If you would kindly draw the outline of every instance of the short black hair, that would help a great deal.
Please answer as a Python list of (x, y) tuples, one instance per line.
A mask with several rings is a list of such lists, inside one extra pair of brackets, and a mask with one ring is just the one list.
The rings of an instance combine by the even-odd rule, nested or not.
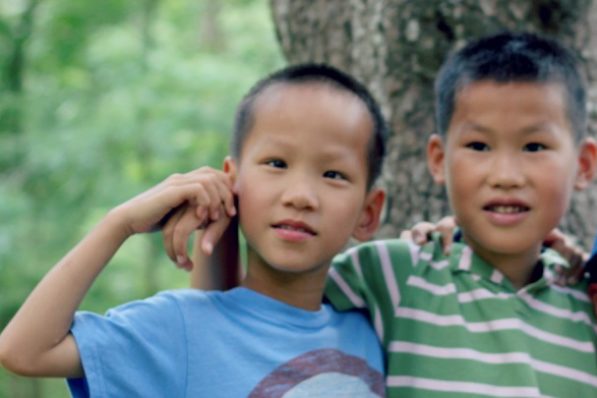
[(435, 82), (436, 114), (436, 126), (439, 134), (445, 135), (449, 127), (454, 111), (456, 97), (459, 91), (468, 85), (483, 80), (494, 81), (498, 83), (525, 82), (546, 84), (553, 83), (560, 84), (565, 92), (566, 111), (576, 142), (580, 142), (586, 135), (587, 125), (586, 91), (585, 82), (580, 72), (578, 59), (574, 53), (555, 40), (535, 34), (522, 32), (503, 32), (484, 37), (470, 43), (449, 57), (440, 70)]
[(334, 67), (325, 64), (309, 63), (290, 65), (267, 76), (256, 83), (243, 98), (237, 108), (233, 136), (231, 143), (231, 153), (236, 159), (240, 158), (242, 147), (253, 124), (256, 98), (268, 88), (276, 84), (291, 84), (322, 83), (352, 94), (365, 104), (373, 123), (373, 129), (367, 152), (367, 164), (368, 168), (367, 189), (371, 187), (381, 172), (382, 165), (386, 149), (386, 141), (389, 131), (378, 104), (364, 85), (348, 74)]

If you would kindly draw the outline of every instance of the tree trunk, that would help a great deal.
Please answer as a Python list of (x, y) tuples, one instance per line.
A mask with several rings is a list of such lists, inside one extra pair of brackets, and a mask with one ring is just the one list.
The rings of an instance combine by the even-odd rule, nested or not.
[(211, 51), (224, 51), (225, 47), (224, 36), (219, 20), (222, 7), (222, 3), (215, 1), (208, 1), (202, 4), (202, 9), (200, 14), (199, 35), (199, 43), (201, 44)]
[[(591, 41), (590, 18), (591, 0), (522, 0), (518, 1), (478, 0), (445, 1), (437, 0), (414, 1), (404, 0), (318, 0), (310, 1), (270, 0), (278, 40), (289, 63), (310, 61), (327, 62), (351, 73), (368, 86), (380, 103), (393, 131), (381, 183), (387, 189), (389, 201), (379, 236), (395, 236), (401, 230), (420, 220), (436, 220), (450, 211), (442, 188), (434, 185), (426, 169), (425, 148), (427, 137), (434, 130), (433, 111), (433, 82), (437, 71), (447, 54), (470, 39), (505, 29), (534, 31), (554, 36), (578, 51), (585, 61), (586, 70), (590, 83), (595, 80), (590, 68), (593, 64), (594, 54), (586, 49), (597, 47), (597, 41)], [(590, 241), (595, 229), (597, 218), (590, 209), (597, 196), (593, 187), (590, 192), (577, 195), (563, 224), (565, 229)]]

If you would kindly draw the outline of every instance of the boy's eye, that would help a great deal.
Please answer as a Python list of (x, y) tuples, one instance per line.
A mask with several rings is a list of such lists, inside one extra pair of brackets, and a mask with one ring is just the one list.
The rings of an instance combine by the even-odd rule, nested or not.
[(482, 142), (471, 142), (467, 144), (466, 143), (466, 147), (474, 151), (489, 151), (489, 149), (490, 149), (488, 145)]
[(528, 152), (535, 152), (542, 151), (546, 149), (546, 146), (540, 143), (529, 143), (524, 146), (524, 150)]
[(346, 176), (342, 173), (338, 171), (330, 170), (325, 172), (324, 172), (323, 176), (326, 178), (328, 178), (336, 180), (347, 180)]
[(265, 164), (271, 167), (278, 168), (286, 168), (287, 166), (286, 162), (282, 161), (284, 160), (276, 159), (272, 159), (267, 161), (266, 160)]

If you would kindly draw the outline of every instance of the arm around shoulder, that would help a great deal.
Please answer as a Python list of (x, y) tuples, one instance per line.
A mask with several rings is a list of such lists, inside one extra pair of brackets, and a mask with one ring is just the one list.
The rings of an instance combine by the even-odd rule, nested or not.
[(393, 292), (397, 291), (399, 285), (410, 272), (412, 268), (412, 260), (411, 247), (408, 241), (396, 239), (389, 240), (378, 240), (358, 245), (337, 256), (334, 259), (326, 287), (326, 296), (338, 310), (367, 307), (371, 310), (374, 306), (395, 306), (399, 303)]

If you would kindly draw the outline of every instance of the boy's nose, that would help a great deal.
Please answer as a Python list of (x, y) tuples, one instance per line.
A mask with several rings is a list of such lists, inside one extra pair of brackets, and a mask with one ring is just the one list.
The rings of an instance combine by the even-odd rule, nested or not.
[(501, 155), (496, 155), (496, 156), (490, 166), (489, 173), (489, 182), (492, 187), (504, 189), (516, 188), (522, 186), (524, 182), (524, 172), (522, 167), (516, 156), (512, 156), (508, 154)]
[(318, 207), (318, 198), (313, 184), (305, 180), (296, 181), (296, 179), (287, 185), (282, 197), (282, 201), (284, 205), (291, 206), (301, 210), (306, 209), (314, 209)]

